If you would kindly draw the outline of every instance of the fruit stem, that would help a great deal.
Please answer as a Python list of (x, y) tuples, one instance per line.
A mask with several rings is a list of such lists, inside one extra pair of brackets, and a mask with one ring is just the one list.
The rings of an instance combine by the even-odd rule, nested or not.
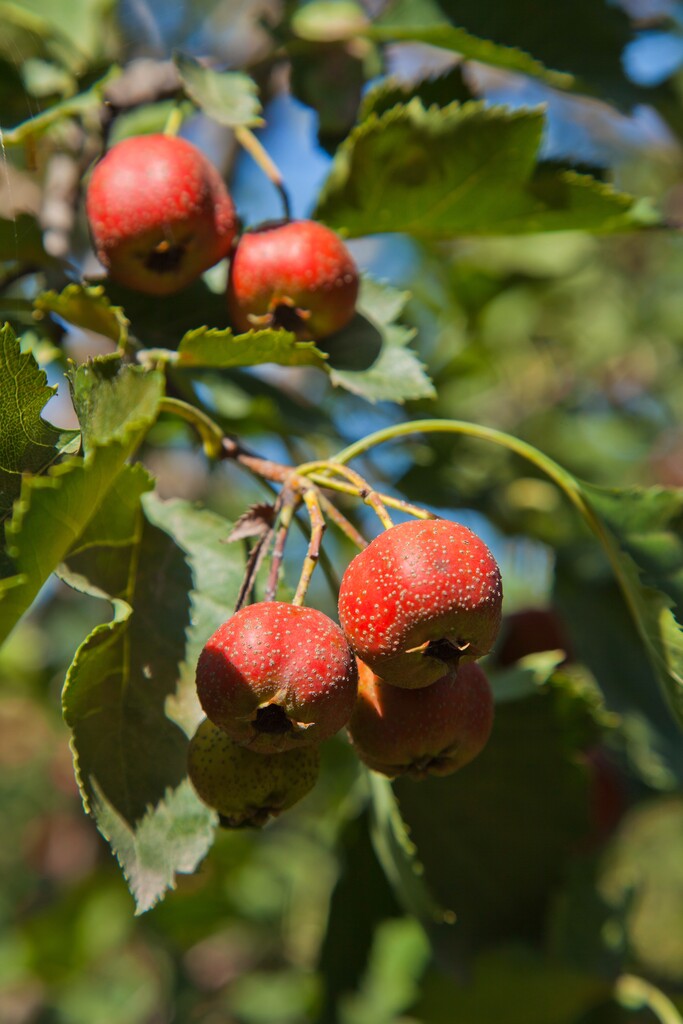
[(297, 471), (304, 476), (310, 470), (320, 469), (345, 477), (356, 488), (355, 493), (374, 510), (385, 529), (391, 528), (394, 524), (386, 508), (381, 496), (373, 490), (365, 479), (355, 471), (344, 465), (340, 465), (322, 461), (317, 463), (309, 463), (299, 467)]
[(301, 575), (292, 603), (296, 605), (303, 605), (306, 593), (319, 558), (322, 539), (326, 526), (316, 489), (310, 486), (304, 490), (303, 497), (311, 522), (311, 536), (306, 556), (303, 563)]
[(617, 999), (621, 1005), (628, 1009), (639, 1009), (646, 1007), (653, 1013), (662, 1024), (681, 1024), (682, 1019), (675, 1006), (662, 991), (642, 978), (629, 974), (623, 974), (616, 980), (615, 991)]
[[(384, 505), (395, 510), (400, 511), (419, 519), (425, 520), (438, 518), (435, 513), (406, 501), (381, 492), (376, 492)], [(333, 480), (323, 473), (311, 472), (306, 474), (311, 481), (319, 486), (359, 498), (358, 488), (338, 480)]]
[(234, 612), (241, 610), (251, 594), (255, 584), (257, 574), (262, 564), (273, 537), (275, 529), (271, 526), (259, 536), (249, 554), (243, 579), (236, 600)]
[(271, 559), (271, 565), (264, 593), (264, 601), (275, 601), (280, 571), (284, 555), (285, 546), (291, 524), (297, 507), (301, 499), (301, 495), (289, 489), (283, 489), (280, 496), (282, 503), (282, 511), (280, 515), (279, 526), (276, 536)]
[(365, 548), (368, 543), (362, 535), (348, 519), (341, 512), (332, 501), (323, 494), (319, 494), (319, 499), (323, 510), (325, 514), (355, 545), (361, 549)]
[(175, 102), (169, 113), (163, 129), (163, 134), (169, 136), (177, 136), (184, 119), (184, 114), (180, 102)]
[[(661, 660), (643, 623), (637, 599), (627, 568), (624, 564), (620, 546), (584, 494), (580, 483), (556, 462), (528, 443), (498, 430), (464, 421), (439, 419), (429, 419), (400, 423), (372, 433), (343, 449), (330, 459), (330, 463), (343, 464), (385, 442), (412, 434), (447, 433), (462, 435), (491, 442), (505, 448), (533, 464), (562, 490), (590, 528), (603, 547), (629, 610), (647, 650), (658, 667)], [(670, 694), (665, 686), (665, 696), (670, 702)]]
[(166, 397), (161, 400), (160, 407), (160, 412), (165, 412), (179, 416), (191, 424), (200, 436), (205, 454), (210, 460), (217, 460), (223, 457), (223, 447), (224, 435), (220, 427), (206, 414), (194, 406), (180, 399)]
[(283, 207), (285, 220), (291, 220), (291, 206), (289, 196), (284, 186), (281, 172), (252, 130), (245, 126), (235, 126), (234, 131), (235, 137), (239, 144), (246, 150), (279, 192)]

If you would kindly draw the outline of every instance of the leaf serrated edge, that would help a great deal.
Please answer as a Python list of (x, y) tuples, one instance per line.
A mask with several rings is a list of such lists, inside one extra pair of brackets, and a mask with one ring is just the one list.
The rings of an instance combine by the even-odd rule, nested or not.
[[(277, 331), (273, 329), (261, 330), (254, 330), (240, 334), (235, 334), (228, 328), (224, 329), (216, 328), (200, 327), (188, 331), (182, 338), (178, 347), (178, 358), (175, 364), (179, 368), (203, 365), (192, 360), (192, 354), (187, 352), (187, 348), (193, 341), (206, 339), (217, 342), (234, 343), (245, 346), (250, 343), (256, 343), (264, 336), (276, 332), (289, 341), (293, 350), (298, 351), (308, 351), (324, 362), (328, 359), (327, 354), (316, 347), (316, 341), (304, 341), (297, 338), (293, 333), (283, 330)], [(261, 360), (258, 362), (266, 362), (269, 360)]]
[[(509, 124), (526, 121), (535, 124), (537, 137), (536, 154), (540, 147), (546, 108), (545, 104), (520, 108), (513, 110), (501, 104), (492, 105), (480, 100), (472, 100), (465, 103), (456, 100), (444, 107), (425, 107), (419, 97), (413, 97), (406, 103), (400, 103), (380, 113), (371, 111), (367, 118), (353, 127), (337, 150), (327, 178), (323, 183), (317, 199), (315, 216), (324, 221), (324, 208), (330, 193), (343, 186), (350, 176), (351, 158), (358, 143), (371, 135), (382, 132), (396, 124), (404, 123), (430, 131), (436, 136), (451, 130), (455, 124), (462, 124), (479, 117), (488, 122), (500, 121)], [(343, 227), (338, 227), (339, 234), (344, 234)]]
[(461, 54), (465, 60), (472, 60), (513, 73), (526, 75), (537, 79), (555, 88), (567, 91), (575, 91), (577, 87), (577, 77), (571, 73), (547, 68), (543, 63), (526, 51), (518, 47), (502, 45), (475, 35), (459, 26), (445, 22), (419, 26), (398, 25), (394, 27), (380, 23), (368, 27), (364, 34), (377, 41), (389, 41), (394, 40), (406, 42), (412, 41), (416, 34), (421, 35), (427, 29), (435, 32), (446, 31), (457, 33), (461, 42), (466, 46), (473, 42), (479, 50), (489, 50), (491, 58), (495, 58), (498, 53), (507, 54), (519, 62), (517, 66), (502, 59), (486, 59), (481, 53), (477, 56), (470, 55), (456, 45), (438, 43), (416, 38), (415, 42), (424, 42), (437, 48)]
[[(196, 798), (204, 814), (207, 825), (207, 840), (206, 849), (191, 860), (184, 862), (182, 866), (172, 868), (161, 876), (161, 882), (151, 899), (140, 900), (140, 888), (134, 877), (135, 866), (144, 867), (139, 857), (138, 834), (146, 822), (169, 805), (175, 795), (184, 787), (192, 786), (187, 778), (174, 789), (168, 786), (163, 797), (156, 806), (150, 804), (134, 830), (107, 800), (95, 780), (93, 780), (94, 806), (93, 813), (98, 829), (110, 846), (125, 878), (136, 905), (135, 916), (139, 916), (156, 906), (168, 891), (176, 888), (176, 874), (189, 874), (193, 872), (211, 847), (215, 831), (218, 825), (218, 815)], [(104, 817), (109, 815), (116, 823), (124, 842), (115, 838), (112, 830), (105, 828)]]
[(113, 305), (106, 293), (103, 285), (94, 285), (86, 286), (73, 282), (59, 292), (52, 290), (43, 291), (34, 299), (34, 308), (41, 314), (52, 313), (63, 318), (74, 325), (79, 326), (77, 322), (71, 319), (60, 309), (54, 307), (51, 303), (53, 299), (57, 303), (63, 299), (67, 300), (72, 296), (82, 295), (101, 301), (105, 310), (112, 315), (119, 328), (117, 336), (110, 334), (104, 335), (115, 342), (119, 348), (124, 348), (128, 340), (128, 330), (130, 323), (123, 307)]

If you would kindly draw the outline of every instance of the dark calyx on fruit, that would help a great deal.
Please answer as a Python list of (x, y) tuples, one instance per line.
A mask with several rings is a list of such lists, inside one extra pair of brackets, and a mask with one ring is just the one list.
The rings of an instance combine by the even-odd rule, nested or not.
[(258, 709), (254, 722), (254, 727), (257, 732), (272, 735), (284, 735), (293, 731), (293, 724), (282, 707), (276, 704), (269, 704)]

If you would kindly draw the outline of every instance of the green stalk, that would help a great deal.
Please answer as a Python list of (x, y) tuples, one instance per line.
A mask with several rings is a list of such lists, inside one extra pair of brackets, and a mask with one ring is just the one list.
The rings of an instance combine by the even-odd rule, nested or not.
[(621, 562), (621, 552), (614, 539), (584, 496), (579, 482), (558, 464), (528, 443), (498, 430), (459, 420), (425, 419), (395, 425), (375, 432), (343, 449), (330, 459), (331, 463), (345, 464), (383, 443), (413, 434), (446, 433), (466, 436), (496, 444), (527, 460), (554, 482), (566, 495), (603, 546), (633, 618), (642, 634), (640, 618), (634, 602), (629, 581), (626, 577)]

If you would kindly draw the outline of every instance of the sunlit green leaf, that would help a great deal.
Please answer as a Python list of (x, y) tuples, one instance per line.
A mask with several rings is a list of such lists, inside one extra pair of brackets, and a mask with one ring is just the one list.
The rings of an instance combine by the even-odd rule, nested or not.
[(51, 106), (41, 113), (22, 122), (3, 134), (3, 141), (6, 147), (23, 145), (30, 139), (35, 139), (59, 122), (70, 118), (84, 116), (99, 109), (102, 103), (106, 86), (120, 74), (120, 69), (114, 65), (105, 76), (84, 92), (64, 100)]
[(82, 424), (85, 458), (68, 458), (44, 474), (25, 476), (10, 519), (6, 525), (6, 546), (14, 565), (14, 579), (4, 584), (5, 594), (0, 606), (0, 636), (4, 637), (31, 603), (42, 585), (77, 541), (104, 501), (122, 468), (155, 418), (163, 388), (163, 379), (160, 374), (128, 366), (122, 367), (118, 359), (104, 358), (80, 367), (73, 376), (74, 402)]
[(371, 402), (390, 401), (401, 403), (406, 401), (434, 397), (435, 391), (423, 365), (410, 345), (416, 334), (414, 330), (397, 321), (409, 297), (408, 293), (396, 290), (365, 277), (362, 281), (356, 316), (346, 328), (320, 342), (329, 354), (329, 372), (332, 383), (362, 397)]
[(19, 342), (10, 325), (0, 326), (0, 521), (10, 513), (14, 501), (20, 494), (23, 474), (38, 474), (45, 471), (66, 453), (72, 451), (79, 431), (58, 429), (42, 419), (41, 413), (45, 405), (56, 392), (56, 388), (48, 386), (46, 376), (30, 353), (21, 353)]
[(373, 114), (353, 130), (336, 155), (329, 178), (323, 188), (316, 216), (349, 236), (403, 231), (423, 239), (451, 238), (456, 235), (498, 235), (563, 230), (620, 231), (656, 220), (630, 197), (588, 176), (537, 165), (544, 118), (541, 110), (516, 110), (473, 103), (426, 110), (416, 98), (404, 106), (396, 106), (378, 117)]
[(226, 542), (233, 524), (210, 510), (197, 508), (188, 502), (179, 500), (160, 501), (153, 493), (143, 499), (147, 518), (159, 528), (168, 533), (184, 553), (192, 573), (191, 606), (190, 624), (186, 631), (186, 645), (176, 693), (167, 703), (167, 712), (189, 733), (193, 732), (202, 716), (196, 693), (195, 674), (197, 658), (208, 637), (233, 613), (244, 570), (245, 557), (242, 545)]
[(204, 66), (188, 55), (176, 54), (174, 59), (186, 93), (206, 115), (221, 124), (231, 127), (241, 126), (252, 127), (262, 124), (261, 107), (255, 82), (246, 74), (239, 72), (220, 72)]
[(171, 883), (175, 872), (192, 871), (211, 843), (213, 817), (185, 783), (187, 739), (202, 716), (194, 685), (195, 662), (206, 639), (232, 611), (243, 569), (243, 548), (224, 543), (232, 525), (220, 517), (182, 501), (163, 502), (148, 493), (152, 481), (140, 466), (125, 466), (103, 506), (68, 557), (62, 575), (74, 588), (111, 599), (115, 613), (112, 621), (97, 627), (80, 647), (68, 674), (63, 699), (65, 717), (73, 732), (72, 744), (83, 798), (117, 853), (140, 910), (148, 909)]
[(174, 887), (176, 872), (192, 874), (210, 847), (217, 820), (216, 815), (199, 800), (188, 780), (173, 790), (169, 789), (162, 801), (148, 810), (135, 829), (131, 828), (98, 791), (94, 795), (94, 809), (100, 830), (111, 845), (124, 873), (136, 902), (137, 913), (143, 913), (155, 905), (167, 889)]
[(223, 368), (271, 363), (289, 366), (310, 366), (325, 367), (325, 357), (313, 342), (300, 342), (293, 333), (281, 330), (257, 330), (236, 336), (228, 329), (224, 330), (199, 328), (184, 335), (178, 348), (179, 358), (175, 365), (181, 368), (188, 367)]
[(75, 326), (103, 335), (111, 339), (120, 347), (124, 347), (128, 336), (128, 321), (122, 308), (112, 305), (106, 295), (102, 286), (85, 287), (78, 284), (70, 284), (60, 293), (53, 291), (41, 292), (34, 301), (35, 309), (42, 313), (53, 313)]

